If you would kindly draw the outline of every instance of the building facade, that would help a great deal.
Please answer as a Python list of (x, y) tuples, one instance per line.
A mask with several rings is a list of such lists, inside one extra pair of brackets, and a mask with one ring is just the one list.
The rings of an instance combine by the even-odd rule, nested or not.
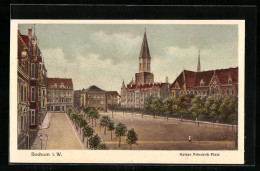
[(135, 74), (135, 80), (132, 78), (131, 82), (125, 86), (124, 80), (121, 87), (121, 107), (130, 108), (143, 108), (145, 103), (145, 100), (151, 97), (160, 98), (166, 98), (168, 95), (168, 90), (169, 86), (168, 79), (167, 77), (165, 83), (155, 83), (154, 80), (154, 76), (152, 72), (151, 74), (151, 59), (147, 38), (146, 33), (145, 31), (144, 35), (140, 53), (139, 58), (139, 72)]
[(29, 130), (30, 114), (30, 98), (29, 94), (30, 82), (30, 54), (28, 50), (29, 42), (30, 41), (28, 37), (28, 36), (21, 35), (19, 31), (18, 32), (18, 61), (17, 72), (18, 70), (17, 95), (18, 99), (17, 100), (17, 123), (18, 145), (17, 143), (18, 149), (29, 149), (30, 147), (30, 134)]
[(56, 112), (66, 112), (68, 108), (73, 108), (74, 100), (74, 95), (72, 78), (47, 78), (47, 111)]
[(190, 94), (200, 95), (213, 96), (217, 95), (228, 96), (237, 96), (238, 94), (238, 67), (235, 68), (221, 69), (206, 71), (196, 72), (185, 70), (183, 70), (173, 83), (171, 85), (169, 90), (169, 94), (175, 96), (173, 97), (178, 97), (179, 95)]
[(107, 103), (108, 107), (110, 105), (119, 105), (121, 100), (121, 97), (117, 91), (106, 91)]
[(80, 100), (81, 94), (81, 90), (75, 90), (74, 93), (74, 108), (79, 108), (80, 106)]
[(94, 85), (92, 86), (91, 86), (87, 89), (83, 89), (81, 93), (80, 106), (85, 108), (88, 107), (93, 107), (100, 111), (102, 111), (106, 112), (107, 110), (107, 102), (106, 91), (105, 91)]

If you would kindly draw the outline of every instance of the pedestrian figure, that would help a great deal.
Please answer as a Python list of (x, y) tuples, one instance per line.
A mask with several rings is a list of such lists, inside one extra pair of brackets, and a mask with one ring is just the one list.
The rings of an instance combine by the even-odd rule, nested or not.
[(191, 136), (189, 136), (189, 143), (191, 143)]

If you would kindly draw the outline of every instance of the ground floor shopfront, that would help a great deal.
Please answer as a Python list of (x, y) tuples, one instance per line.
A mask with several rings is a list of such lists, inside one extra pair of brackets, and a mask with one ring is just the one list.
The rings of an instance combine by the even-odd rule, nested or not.
[(74, 106), (71, 104), (48, 104), (47, 107), (47, 111), (54, 112), (66, 112), (68, 108), (72, 108)]

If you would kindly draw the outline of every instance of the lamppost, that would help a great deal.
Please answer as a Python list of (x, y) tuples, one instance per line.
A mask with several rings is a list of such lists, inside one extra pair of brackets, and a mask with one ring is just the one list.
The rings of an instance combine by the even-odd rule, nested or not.
[(42, 149), (42, 140), (43, 138), (41, 133), (40, 135), (41, 147), (41, 151)]

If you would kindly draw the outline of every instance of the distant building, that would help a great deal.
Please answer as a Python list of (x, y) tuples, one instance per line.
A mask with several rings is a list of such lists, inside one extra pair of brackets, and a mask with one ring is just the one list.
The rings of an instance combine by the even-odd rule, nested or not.
[(219, 95), (226, 96), (237, 96), (238, 94), (238, 67), (235, 68), (221, 69), (206, 71), (197, 72), (185, 70), (183, 70), (173, 83), (171, 85), (169, 90), (169, 94), (175, 96), (173, 97), (177, 97), (180, 95), (189, 94), (193, 94), (197, 95), (197, 94), (209, 96)]
[(92, 86), (91, 86), (87, 89), (83, 89), (81, 93), (80, 106), (85, 108), (86, 107), (95, 107), (97, 110), (104, 111), (106, 112), (107, 110), (106, 93), (107, 92), (94, 85)]
[(107, 103), (107, 105), (116, 105), (120, 104), (121, 98), (121, 97), (117, 91), (106, 91)]
[(81, 94), (81, 90), (74, 90), (74, 108), (79, 108), (80, 106), (80, 100)]
[(151, 68), (151, 59), (146, 33), (145, 31), (144, 35), (140, 53), (139, 58), (139, 72), (135, 74), (135, 80), (133, 79), (126, 87), (124, 82), (125, 81), (123, 81), (121, 89), (121, 106), (127, 108), (143, 108), (145, 100), (150, 97), (162, 98), (166, 98), (168, 95), (168, 86), (169, 88), (168, 78), (166, 78), (166, 82), (164, 83), (154, 83), (154, 77), (153, 73), (150, 72)]
[(72, 108), (74, 103), (74, 98), (73, 83), (71, 78), (48, 78), (47, 81), (47, 96), (48, 94), (47, 101), (47, 109), (48, 111), (57, 112), (65, 112), (68, 108)]

